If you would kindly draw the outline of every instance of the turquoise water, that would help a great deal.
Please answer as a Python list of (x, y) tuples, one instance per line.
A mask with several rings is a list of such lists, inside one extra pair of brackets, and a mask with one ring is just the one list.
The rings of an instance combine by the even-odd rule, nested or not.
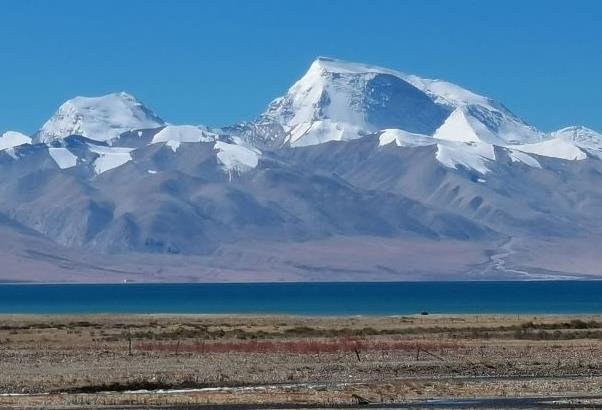
[(183, 313), (271, 313), (317, 315), (350, 315), (355, 314), (374, 315), (413, 314), (422, 312), (441, 313), (602, 313), (602, 281), (544, 281), (540, 282), (416, 282), (370, 283), (272, 283), (250, 284), (172, 284), (52, 285), (46, 284), (0, 285), (0, 313)]

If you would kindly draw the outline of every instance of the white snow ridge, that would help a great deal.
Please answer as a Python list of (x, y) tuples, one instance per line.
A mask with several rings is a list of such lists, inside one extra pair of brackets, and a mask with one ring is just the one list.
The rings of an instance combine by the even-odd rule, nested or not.
[(181, 143), (212, 142), (217, 138), (217, 134), (211, 132), (204, 127), (185, 125), (178, 126), (172, 125), (168, 125), (154, 136), (151, 143), (155, 143), (173, 141)]
[[(399, 149), (433, 146), (434, 159), (444, 166), (455, 169), (464, 168), (483, 174), (490, 173), (496, 160), (495, 147), (501, 147), (511, 160), (508, 165), (518, 164), (534, 168), (542, 168), (542, 157), (571, 161), (592, 158), (602, 159), (602, 135), (586, 127), (570, 127), (546, 134), (529, 125), (499, 103), (458, 86), (441, 80), (426, 79), (385, 68), (321, 57), (313, 62), (306, 73), (292, 85), (285, 95), (274, 100), (251, 129), (251, 134), (230, 134), (229, 129), (215, 130), (202, 126), (167, 124), (129, 94), (123, 92), (97, 97), (77, 97), (65, 102), (34, 136), (34, 141), (48, 142), (76, 135), (99, 141), (106, 141), (109, 146), (89, 144), (89, 150), (98, 155), (91, 163), (97, 175), (125, 164), (132, 159), (131, 152), (142, 147), (135, 141), (136, 148), (124, 147), (127, 139), (116, 141), (125, 132), (138, 129), (138, 136), (152, 135), (150, 144), (163, 143), (175, 153), (193, 143), (214, 143), (218, 163), (225, 172), (242, 172), (256, 167), (262, 154), (256, 146), (272, 146), (292, 148), (308, 147), (329, 143), (343, 143), (373, 135), (378, 136), (377, 148), (388, 149), (393, 146)], [(66, 148), (53, 148), (49, 151), (61, 169), (78, 165), (76, 154)], [(31, 143), (31, 138), (9, 131), (0, 137), (0, 150), (12, 149), (19, 145)]]
[(412, 147), (434, 145), (436, 144), (432, 137), (424, 135), (411, 133), (397, 129), (387, 129), (379, 136), (379, 145), (384, 146), (393, 143), (400, 147)]
[(588, 156), (574, 144), (559, 138), (553, 138), (539, 143), (519, 145), (514, 146), (516, 149), (524, 152), (548, 157), (569, 160), (583, 160)]

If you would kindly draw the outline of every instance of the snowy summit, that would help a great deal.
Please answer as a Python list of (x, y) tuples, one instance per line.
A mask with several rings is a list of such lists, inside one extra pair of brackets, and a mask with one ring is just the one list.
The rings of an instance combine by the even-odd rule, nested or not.
[(0, 135), (0, 151), (12, 148), (26, 144), (31, 144), (32, 139), (29, 137), (19, 132), (13, 131), (8, 131)]
[(76, 97), (65, 102), (42, 127), (35, 136), (36, 141), (43, 142), (48, 142), (71, 135), (79, 135), (97, 141), (106, 141), (117, 137), (121, 134), (129, 130), (156, 128), (165, 125), (164, 121), (129, 94), (122, 92), (98, 97)]

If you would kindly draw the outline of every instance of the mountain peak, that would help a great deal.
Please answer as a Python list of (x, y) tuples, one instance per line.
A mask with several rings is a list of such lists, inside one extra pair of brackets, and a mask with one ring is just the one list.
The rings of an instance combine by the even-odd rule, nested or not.
[(313, 68), (319, 68), (326, 71), (343, 73), (353, 73), (357, 74), (364, 73), (375, 73), (390, 74), (402, 77), (407, 75), (397, 71), (396, 71), (381, 67), (359, 63), (352, 62), (344, 60), (321, 56), (318, 56), (313, 62), (310, 67), (310, 71)]
[(131, 95), (123, 91), (118, 93), (113, 93), (97, 97), (87, 97), (79, 96), (71, 99), (62, 104), (54, 114), (42, 127), (36, 134), (35, 139), (41, 142), (48, 142), (66, 137), (70, 135), (80, 135), (93, 140), (102, 141), (110, 140), (127, 131), (135, 129), (155, 128), (165, 125), (164, 121)]
[[(439, 80), (427, 79), (386, 68), (321, 56), (314, 60), (305, 74), (293, 84), (285, 95), (274, 100), (260, 118), (257, 124), (276, 124), (283, 130), (270, 144), (274, 146), (288, 145), (293, 146), (313, 145), (331, 141), (351, 140), (386, 129), (399, 129), (407, 132), (431, 136), (442, 127), (439, 137), (459, 141), (480, 141), (496, 144), (516, 144), (533, 143), (543, 140), (543, 134), (520, 119), (501, 104), (454, 84)], [(253, 136), (252, 140), (261, 140), (262, 135)]]
[(286, 142), (293, 146), (312, 145), (333, 140), (351, 140), (386, 128), (397, 128), (416, 133), (431, 134), (447, 116), (449, 109), (438, 105), (422, 91), (403, 79), (402, 75), (391, 70), (323, 57), (319, 57), (311, 65), (305, 75), (290, 88), (286, 95), (273, 101), (262, 116), (262, 121), (267, 120), (281, 125), (285, 131)]
[(556, 131), (551, 134), (554, 139), (558, 141), (567, 142), (581, 149), (598, 158), (602, 159), (602, 134), (584, 126), (570, 126)]
[(508, 111), (500, 104), (498, 104), (486, 97), (480, 95), (454, 84), (442, 80), (423, 78), (415, 75), (407, 74), (401, 71), (374, 65), (352, 62), (344, 60), (327, 57), (318, 57), (312, 64), (309, 71), (319, 69), (326, 72), (335, 73), (360, 74), (387, 74), (405, 81), (411, 84), (431, 97), (437, 103), (448, 106), (452, 109), (465, 105), (481, 105), (491, 109), (502, 111)]
[(0, 135), (0, 151), (7, 149), (16, 147), (22, 145), (31, 143), (31, 138), (19, 132), (13, 131), (6, 131)]

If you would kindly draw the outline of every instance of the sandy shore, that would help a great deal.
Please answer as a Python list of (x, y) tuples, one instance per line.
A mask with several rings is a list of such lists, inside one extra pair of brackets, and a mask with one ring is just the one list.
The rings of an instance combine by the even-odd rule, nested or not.
[(341, 406), (362, 404), (403, 406), (429, 399), (546, 399), (544, 408), (578, 403), (583, 407), (602, 407), (602, 316), (465, 315), (461, 316), (331, 317), (164, 315), (84, 315), (74, 316), (0, 315), (0, 406), (64, 407), (215, 405), (250, 407), (280, 405), (293, 406)]

